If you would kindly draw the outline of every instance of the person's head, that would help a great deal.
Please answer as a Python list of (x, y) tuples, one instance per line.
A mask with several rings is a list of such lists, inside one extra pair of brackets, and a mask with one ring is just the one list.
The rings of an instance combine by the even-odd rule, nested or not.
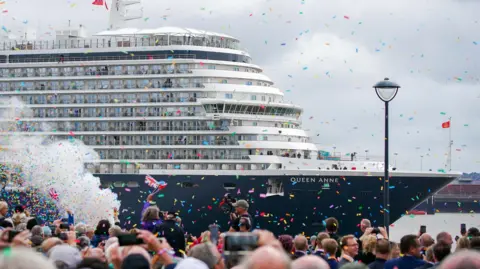
[(13, 228), (14, 226), (11, 220), (7, 219), (5, 219), (0, 222), (0, 227), (7, 228)]
[(106, 262), (96, 258), (87, 257), (89, 258), (84, 258), (77, 266), (77, 268), (87, 269), (85, 268), (92, 269), (109, 269), (109, 265)]
[(457, 241), (456, 247), (455, 251), (460, 251), (458, 250), (466, 249), (470, 248), (470, 241), (468, 237), (466, 236), (462, 236), (464, 237), (460, 237)]
[(359, 246), (356, 239), (353, 235), (346, 235), (341, 238), (341, 243), (342, 253), (347, 255), (351, 257), (355, 257), (358, 254)]
[(81, 223), (79, 225), (78, 223), (75, 227), (75, 232), (76, 232), (81, 235), (85, 235), (86, 233), (86, 229), (87, 231), (86, 227), (87, 227), (85, 224)]
[(383, 259), (387, 260), (390, 253), (390, 242), (386, 239), (378, 239), (375, 246), (375, 254), (377, 258), (383, 258)]
[(363, 252), (366, 253), (375, 253), (376, 245), (377, 241), (377, 237), (374, 235), (369, 235), (362, 238), (362, 244)]
[(26, 224), (26, 228), (29, 230), (31, 230), (34, 226), (38, 225), (38, 222), (36, 218), (32, 218), (28, 220)]
[(90, 239), (86, 236), (81, 236), (77, 238), (78, 242), (77, 245), (78, 245), (80, 249), (82, 249), (86, 247), (90, 246)]
[(338, 248), (338, 244), (336, 240), (329, 238), (328, 238), (321, 241), (321, 244), (325, 252), (325, 254), (329, 257), (335, 257)]
[(56, 269), (56, 268), (53, 262), (49, 260), (44, 256), (39, 253), (27, 248), (15, 247), (10, 249), (8, 255), (0, 255), (0, 268), (28, 269), (34, 268), (37, 269)]
[(265, 269), (269, 268), (282, 269), (287, 269), (291, 268), (291, 260), (289, 256), (283, 251), (281, 251), (273, 247), (269, 246), (262, 246), (254, 251), (251, 256), (247, 257), (240, 267), (240, 268), (245, 269)]
[(325, 260), (317, 256), (313, 255), (308, 255), (301, 257), (292, 262), (292, 264), (291, 268), (294, 269), (329, 269), (330, 267), (326, 262)]
[(15, 205), (14, 212), (17, 213), (24, 213), (25, 210), (23, 206), (21, 205), (17, 205), (16, 207)]
[(475, 250), (480, 251), (480, 237), (474, 237), (470, 239), (470, 249), (471, 249)]
[(204, 243), (194, 246), (188, 253), (188, 257), (192, 257), (204, 262), (210, 269), (221, 269), (225, 268), (225, 264), (221, 255), (218, 251), (215, 245), (209, 242)]
[(16, 224), (15, 230), (19, 232), (21, 232), (27, 230), (27, 224), (25, 223), (21, 223), (17, 225)]
[(339, 230), (338, 229), (339, 224), (337, 219), (332, 217), (325, 219), (325, 224), (326, 232), (329, 233), (335, 233)]
[(8, 206), (7, 202), (3, 201), (0, 201), (0, 215), (4, 217), (7, 215), (8, 211)]
[(406, 255), (410, 255), (416, 257), (421, 257), (421, 247), (417, 236), (412, 234), (413, 235), (406, 235), (401, 238), (400, 245), (400, 250), (402, 254)]
[(156, 206), (150, 206), (146, 208), (142, 216), (142, 222), (146, 222), (150, 221), (159, 220), (160, 218), (160, 209)]
[(43, 226), (42, 228), (43, 230), (44, 238), (48, 238), (52, 236), (52, 231), (50, 227), (48, 226)]
[(354, 262), (356, 263), (348, 263), (342, 266), (341, 269), (368, 269), (368, 265), (367, 267), (365, 264), (358, 262)]
[(480, 268), (480, 253), (477, 251), (468, 250), (465, 250), (454, 253), (443, 260), (438, 269), (471, 269)]
[(238, 201), (233, 204), (233, 205), (235, 208), (235, 212), (238, 214), (243, 214), (247, 212), (248, 211), (249, 205), (247, 201), (245, 200), (238, 200)]
[(294, 238), (294, 242), (295, 250), (300, 251), (306, 251), (308, 248), (308, 241), (305, 236), (301, 235), (298, 235)]
[(66, 268), (76, 268), (77, 265), (81, 262), (82, 258), (79, 250), (78, 249), (68, 245), (59, 245), (54, 247), (48, 251), (48, 256), (50, 260), (54, 262), (57, 266), (58, 268), (58, 265), (64, 265), (61, 267)]
[(121, 267), (123, 269), (150, 269), (150, 262), (144, 255), (138, 254), (130, 254), (123, 259)]
[(93, 237), (95, 233), (95, 228), (91, 226), (87, 225), (86, 229), (86, 233), (85, 235), (91, 240)]
[(95, 232), (96, 235), (108, 235), (108, 232), (111, 226), (110, 222), (107, 220), (100, 220), (97, 225)]
[(435, 262), (435, 260), (433, 250), (433, 245), (429, 247), (428, 247), (425, 252), (425, 257), (428, 262), (433, 262), (431, 263)]
[(442, 262), (451, 252), (451, 245), (446, 244), (442, 243), (437, 243), (433, 245), (433, 254), (435, 262), (438, 263)]
[(322, 249), (323, 249), (323, 246), (321, 242), (325, 239), (330, 238), (330, 235), (329, 234), (325, 232), (322, 232), (318, 234), (316, 238), (316, 244), (317, 248)]
[(241, 217), (239, 222), (239, 226), (240, 232), (249, 232), (251, 228), (251, 222), (249, 218), (247, 217)]
[(44, 232), (42, 227), (38, 225), (34, 226), (31, 230), (32, 237), (33, 236), (41, 236), (43, 239), (44, 235)]
[(441, 243), (449, 245), (451, 245), (453, 244), (453, 240), (451, 235), (447, 232), (440, 232), (437, 236), (436, 241), (438, 242), (436, 243)]
[(428, 248), (428, 247), (432, 246), (435, 242), (431, 235), (425, 233), (420, 236), (419, 241), (422, 247)]
[(480, 232), (478, 228), (474, 227), (472, 227), (468, 229), (467, 236), (470, 237), (475, 237), (480, 236)]
[(401, 257), (400, 256), (400, 247), (398, 243), (394, 242), (390, 242), (390, 252), (389, 259), (393, 259)]
[(360, 223), (360, 228), (363, 233), (364, 233), (366, 229), (371, 227), (371, 223), (370, 220), (366, 219), (362, 219)]
[(48, 253), (53, 247), (58, 246), (63, 244), (63, 242), (61, 239), (54, 237), (53, 238), (49, 238), (43, 241), (40, 247), (42, 248), (43, 253)]
[(285, 234), (279, 236), (278, 239), (282, 245), (283, 249), (288, 253), (291, 253), (293, 250), (294, 245), (293, 242), (293, 237), (289, 235)]
[(122, 233), (122, 229), (118, 226), (112, 226), (109, 230), (109, 236), (111, 237), (115, 237)]
[(309, 240), (310, 246), (314, 247), (318, 244), (316, 244), (316, 240), (317, 236), (316, 235), (312, 235), (314, 236), (311, 236)]

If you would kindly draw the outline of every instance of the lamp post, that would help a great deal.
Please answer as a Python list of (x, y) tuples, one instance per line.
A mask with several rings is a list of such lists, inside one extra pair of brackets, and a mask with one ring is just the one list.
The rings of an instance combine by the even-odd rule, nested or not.
[(425, 156), (421, 155), (420, 154), (421, 161), (420, 165), (421, 163), (421, 171), (423, 171), (423, 157)]
[(393, 100), (397, 94), (400, 87), (399, 85), (391, 81), (387, 77), (384, 80), (377, 83), (373, 86), (378, 97), (384, 102), (385, 106), (385, 135), (384, 142), (385, 140), (384, 167), (383, 196), (384, 226), (386, 227), (387, 233), (389, 232), (390, 218), (389, 189), (390, 189), (389, 178), (389, 131), (388, 118), (389, 112), (389, 102)]
[(395, 152), (394, 155), (395, 156), (394, 161), (394, 168), (397, 168), (396, 164), (398, 153)]

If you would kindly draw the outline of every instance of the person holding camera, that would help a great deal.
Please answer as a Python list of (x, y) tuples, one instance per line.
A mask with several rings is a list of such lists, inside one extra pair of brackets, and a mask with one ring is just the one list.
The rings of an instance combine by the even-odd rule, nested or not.
[(252, 218), (248, 212), (249, 205), (247, 201), (245, 200), (238, 200), (237, 202), (233, 203), (233, 207), (235, 208), (235, 213), (231, 213), (230, 215), (230, 219), (232, 223), (229, 232), (250, 232), (252, 227), (253, 227), (252, 223)]

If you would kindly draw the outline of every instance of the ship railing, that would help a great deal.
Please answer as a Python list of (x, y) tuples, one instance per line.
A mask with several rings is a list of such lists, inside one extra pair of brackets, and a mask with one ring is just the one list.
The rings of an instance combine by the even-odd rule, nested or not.
[[(170, 84), (162, 83), (159, 85), (156, 83), (151, 82), (151, 80), (147, 80), (149, 83), (137, 85), (123, 85), (119, 86), (111, 85), (91, 85), (87, 84), (84, 86), (74, 86), (70, 85), (64, 86), (58, 86), (53, 87), (49, 86), (45, 87), (39, 87), (35, 85), (31, 86), (26, 84), (22, 87), (13, 87), (2, 89), (1, 88), (2, 92), (35, 91), (51, 91), (74, 90), (123, 90), (127, 89), (131, 90), (140, 89), (176, 89), (199, 88), (205, 88), (205, 84), (196, 82), (190, 83), (183, 83), (179, 84), (175, 83)], [(171, 97), (167, 102), (175, 102)], [(61, 92), (57, 92), (56, 94), (61, 95)], [(135, 79), (141, 79), (140, 77)]]
[[(86, 56), (78, 57), (65, 56), (64, 62), (68, 62), (91, 61), (108, 61), (131, 60), (152, 60), (161, 59), (159, 60), (168, 59), (196, 59), (196, 54), (169, 54), (147, 55), (149, 56), (141, 55), (130, 54), (126, 54), (121, 56), (88, 56), (88, 54), (84, 54)], [(9, 63), (26, 63), (49, 62), (59, 62), (59, 58), (56, 54), (55, 56), (39, 57), (33, 57), (11, 58), (8, 61)], [(0, 63), (6, 63), (7, 61), (6, 59), (0, 59)]]
[(198, 42), (190, 40), (163, 40), (153, 37), (112, 37), (108, 38), (91, 38), (87, 39), (79, 38), (72, 38), (61, 40), (37, 40), (33, 41), (21, 40), (13, 40), (0, 43), (0, 50), (47, 50), (70, 49), (92, 49), (119, 48), (148, 47), (171, 46), (193, 46), (219, 48), (236, 50), (240, 50), (241, 48), (239, 43), (227, 38), (213, 42), (206, 40), (202, 42)]

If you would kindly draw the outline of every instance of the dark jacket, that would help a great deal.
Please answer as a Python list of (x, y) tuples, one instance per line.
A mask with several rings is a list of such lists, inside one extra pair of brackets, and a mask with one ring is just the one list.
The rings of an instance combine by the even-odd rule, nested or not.
[(370, 252), (364, 253), (363, 252), (358, 255), (357, 256), (355, 259), (364, 264), (367, 265), (375, 261), (376, 259), (376, 255)]
[(342, 258), (341, 258), (338, 263), (338, 268), (341, 268), (343, 265), (351, 263), (349, 260)]
[(369, 269), (384, 269), (384, 268), (386, 261), (385, 259), (376, 258), (376, 260), (368, 265)]
[(153, 233), (157, 235), (157, 237), (165, 237), (167, 241), (170, 245), (175, 251), (175, 256), (183, 257), (183, 253), (185, 253), (185, 247), (186, 249), (185, 242), (184, 231), (181, 227), (177, 225), (175, 220), (165, 220), (162, 224), (155, 226)]
[(293, 255), (293, 258), (294, 260), (304, 256), (307, 255), (305, 252), (299, 251), (295, 251)]
[(434, 267), (434, 264), (427, 262), (425, 264), (421, 266), (416, 268), (417, 269), (425, 269)]
[(326, 260), (330, 268), (331, 269), (338, 269), (339, 267), (339, 265), (337, 261), (334, 257), (330, 257)]
[(399, 258), (390, 260), (385, 263), (385, 269), (392, 269), (396, 267), (398, 268), (396, 269), (411, 269), (416, 268), (422, 266), (426, 263), (424, 260), (408, 255), (409, 256), (404, 256)]

